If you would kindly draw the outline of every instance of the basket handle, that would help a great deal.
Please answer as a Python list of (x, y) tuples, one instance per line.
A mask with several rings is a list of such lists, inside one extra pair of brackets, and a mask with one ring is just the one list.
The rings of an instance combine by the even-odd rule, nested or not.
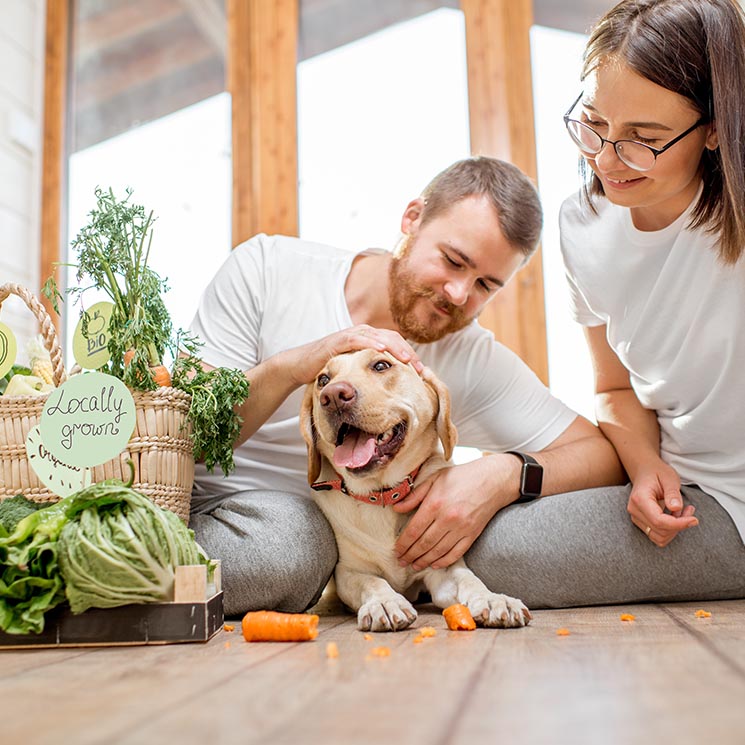
[(40, 301), (25, 288), (15, 283), (6, 283), (0, 287), (0, 307), (10, 294), (15, 294), (21, 298), (37, 319), (43, 339), (45, 348), (49, 351), (53, 369), (53, 377), (56, 387), (67, 380), (62, 357), (62, 351), (58, 339), (56, 329), (48, 313)]

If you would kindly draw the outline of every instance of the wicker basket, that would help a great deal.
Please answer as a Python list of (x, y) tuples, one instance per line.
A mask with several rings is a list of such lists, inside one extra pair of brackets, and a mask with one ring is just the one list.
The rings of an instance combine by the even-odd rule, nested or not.
[[(92, 480), (96, 482), (109, 478), (119, 478), (128, 482), (130, 475), (129, 459), (133, 462), (135, 470), (133, 488), (152, 499), (155, 503), (174, 512), (184, 521), (188, 522), (194, 471), (194, 461), (187, 417), (191, 396), (175, 388), (160, 388), (151, 392), (133, 391), (136, 408), (136, 424), (134, 432), (125, 449), (115, 458), (92, 469)], [(59, 498), (40, 481), (28, 462), (25, 445), (28, 432), (38, 424), (48, 395), (10, 397), (0, 396), (0, 499), (20, 494), (39, 502), (56, 502)], [(45, 309), (37, 299), (23, 287), (11, 283), (0, 286), (0, 306), (11, 293), (20, 296), (38, 320), (45, 345), (51, 356), (55, 384), (59, 385), (66, 380), (61, 351), (55, 328)]]

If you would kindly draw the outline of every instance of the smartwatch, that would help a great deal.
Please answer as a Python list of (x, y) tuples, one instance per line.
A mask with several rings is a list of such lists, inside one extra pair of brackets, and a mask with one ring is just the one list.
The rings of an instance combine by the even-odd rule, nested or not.
[(541, 496), (543, 476), (543, 466), (538, 463), (535, 458), (527, 454), (517, 451), (506, 451), (506, 454), (511, 454), (521, 459), (523, 464), (521, 471), (520, 484), (520, 497), (512, 504), (531, 501)]

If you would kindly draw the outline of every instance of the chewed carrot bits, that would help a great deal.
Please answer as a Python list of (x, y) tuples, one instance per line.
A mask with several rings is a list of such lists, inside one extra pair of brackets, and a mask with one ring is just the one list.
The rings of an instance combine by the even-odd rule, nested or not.
[(374, 657), (387, 657), (391, 655), (391, 651), (389, 647), (385, 646), (377, 646), (370, 649), (370, 655)]
[(634, 622), (636, 617), (632, 614), (621, 614), (619, 619), (623, 622)]
[(570, 630), (566, 628), (560, 628), (556, 630), (556, 635), (561, 636), (567, 636), (571, 634)]
[(454, 604), (443, 610), (443, 615), (450, 630), (474, 630), (476, 625), (469, 610), (465, 605), (459, 604)]
[(418, 636), (414, 637), (413, 642), (414, 643), (416, 644), (421, 643), (424, 641), (425, 637), (421, 635), (416, 635)]
[(312, 614), (298, 614), (269, 611), (247, 612), (242, 621), (242, 630), (245, 640), (250, 642), (261, 641), (295, 642), (313, 640), (318, 636), (318, 628), (319, 616)]
[(370, 641), (373, 639), (373, 635), (368, 633), (367, 632), (364, 636), (364, 638), (366, 641)]
[(326, 646), (326, 654), (327, 658), (331, 659), (335, 659), (339, 657), (339, 652), (337, 644), (334, 642), (329, 642)]
[(695, 616), (698, 618), (707, 618), (711, 617), (712, 614), (710, 612), (700, 609), (695, 612)]
[(223, 629), (226, 632), (232, 632), (235, 630), (235, 626), (231, 624), (224, 624)]
[(419, 635), (422, 637), (427, 638), (436, 636), (437, 632), (435, 628), (430, 626), (424, 626), (419, 631)]

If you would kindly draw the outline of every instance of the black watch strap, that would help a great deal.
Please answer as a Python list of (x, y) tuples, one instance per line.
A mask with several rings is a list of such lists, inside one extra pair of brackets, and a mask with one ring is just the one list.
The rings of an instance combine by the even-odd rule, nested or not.
[(537, 460), (530, 455), (517, 451), (506, 451), (506, 454), (511, 454), (521, 459), (523, 464), (521, 471), (520, 484), (520, 497), (513, 503), (518, 503), (531, 501), (541, 496), (543, 476), (543, 467), (539, 464)]

